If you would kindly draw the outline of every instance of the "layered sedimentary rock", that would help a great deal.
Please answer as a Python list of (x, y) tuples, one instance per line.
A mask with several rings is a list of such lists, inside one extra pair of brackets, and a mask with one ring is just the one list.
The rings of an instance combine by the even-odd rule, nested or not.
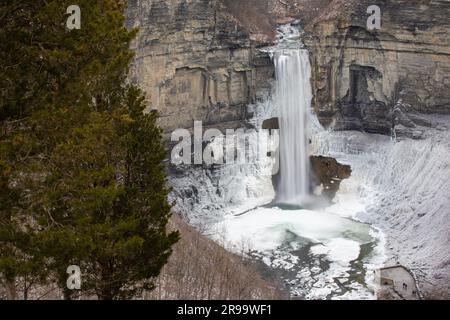
[(128, 28), (139, 27), (139, 34), (133, 45), (135, 57), (130, 76), (131, 81), (138, 83), (147, 94), (148, 110), (158, 110), (160, 114), (159, 124), (167, 134), (178, 128), (191, 128), (194, 120), (203, 121), (203, 126), (213, 126), (220, 129), (241, 127), (250, 116), (247, 112), (247, 106), (271, 90), (270, 84), (274, 77), (274, 68), (268, 54), (261, 52), (258, 48), (274, 43), (277, 25), (300, 18), (304, 24), (312, 21), (331, 0), (250, 0), (246, 1), (236, 0), (128, 0), (127, 23)]
[(257, 48), (258, 44), (250, 39), (249, 34), (225, 8), (220, 0), (129, 0), (127, 12), (127, 27), (139, 27), (139, 34), (133, 46), (136, 55), (130, 77), (133, 82), (137, 83), (146, 91), (149, 110), (158, 110), (160, 114), (160, 125), (167, 134), (178, 128), (192, 128), (194, 120), (203, 121), (203, 126), (213, 126), (220, 129), (240, 127), (247, 117), (247, 105), (256, 101), (259, 92), (268, 91), (273, 74), (273, 67), (268, 55), (260, 52)]
[(325, 12), (309, 26), (310, 36), (307, 43), (312, 53), (314, 100), (315, 109), (321, 122), (338, 130), (345, 129), (363, 130), (368, 132), (390, 134), (391, 132), (420, 138), (420, 127), (428, 125), (421, 120), (420, 113), (450, 113), (450, 41), (448, 37), (450, 30), (450, 2), (443, 0), (402, 0), (376, 1), (381, 10), (381, 30), (367, 30), (368, 7), (374, 3), (370, 1), (347, 1), (335, 0)]

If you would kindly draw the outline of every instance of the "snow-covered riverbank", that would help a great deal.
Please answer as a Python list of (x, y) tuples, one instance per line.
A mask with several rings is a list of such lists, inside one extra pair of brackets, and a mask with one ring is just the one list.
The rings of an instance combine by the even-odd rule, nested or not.
[(419, 285), (427, 297), (449, 292), (450, 274), (450, 182), (450, 134), (446, 127), (450, 122), (445, 116), (437, 121), (439, 130), (428, 128), (424, 140), (405, 140), (395, 142), (388, 137), (357, 132), (319, 132), (313, 138), (313, 152), (334, 157), (341, 162), (352, 166), (352, 178), (341, 183), (341, 193), (357, 193), (368, 209), (357, 214), (356, 218), (382, 229), (386, 235), (387, 265), (394, 265), (399, 263), (411, 269), (418, 279)]
[[(350, 179), (344, 180), (335, 200), (336, 204), (324, 210), (325, 212), (337, 215), (335, 219), (347, 216), (373, 225), (375, 231), (380, 228), (386, 236), (386, 265), (400, 263), (408, 267), (416, 274), (421, 289), (427, 294), (447, 291), (450, 277), (450, 249), (448, 245), (450, 232), (450, 144), (450, 136), (448, 131), (430, 129), (425, 140), (407, 140), (395, 142), (389, 137), (358, 132), (339, 132), (317, 131), (312, 138), (312, 153), (334, 157), (341, 162), (352, 166), (352, 175)], [(271, 237), (265, 230), (270, 227), (269, 220), (262, 218), (278, 212), (273, 208), (263, 208), (250, 211), (247, 216), (233, 217), (268, 203), (275, 197), (270, 177), (258, 175), (254, 167), (252, 170), (248, 169), (224, 168), (208, 174), (205, 170), (194, 169), (179, 180), (177, 185), (184, 184), (185, 190), (197, 189), (200, 197), (181, 200), (181, 204), (191, 201), (190, 205), (185, 207), (186, 213), (194, 224), (217, 225), (224, 222), (236, 227), (230, 236), (231, 242), (236, 242), (240, 231), (248, 237), (252, 232), (238, 225), (237, 220), (246, 223), (252, 221), (251, 225), (256, 235), (252, 241), (256, 249), (263, 249), (263, 242), (258, 243), (258, 232), (263, 232), (264, 236)], [(329, 257), (333, 255), (329, 249), (318, 247), (314, 251), (327, 252)], [(308, 225), (306, 212), (305, 217), (292, 219)], [(280, 227), (272, 234), (275, 238), (280, 235)], [(281, 220), (291, 217), (294, 212), (290, 211)], [(223, 237), (223, 230), (218, 230), (217, 236)], [(305, 273), (305, 279), (311, 276)], [(382, 236), (379, 245), (383, 244)]]

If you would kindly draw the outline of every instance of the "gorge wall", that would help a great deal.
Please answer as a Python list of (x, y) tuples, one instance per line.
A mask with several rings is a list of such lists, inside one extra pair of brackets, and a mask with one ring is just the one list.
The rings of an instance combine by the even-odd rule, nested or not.
[[(450, 29), (450, 2), (443, 0), (433, 1), (429, 0), (347, 1), (336, 0), (314, 21), (308, 26), (309, 36), (306, 42), (311, 51), (313, 69), (314, 107), (321, 123), (337, 130), (362, 130), (373, 133), (390, 134), (394, 128), (397, 135), (404, 135), (420, 139), (420, 127), (432, 125), (421, 119), (420, 113), (450, 113), (450, 42), (448, 36)], [(367, 9), (371, 4), (377, 4), (381, 9), (381, 30), (367, 31), (366, 24), (368, 16)]]
[(130, 76), (131, 81), (138, 83), (147, 94), (148, 110), (157, 110), (160, 115), (159, 124), (167, 134), (178, 128), (192, 128), (194, 120), (203, 121), (203, 126), (213, 126), (219, 129), (241, 127), (251, 115), (247, 114), (247, 106), (255, 102), (263, 95), (269, 92), (274, 75), (274, 67), (269, 55), (260, 51), (260, 47), (270, 45), (275, 39), (277, 25), (300, 18), (306, 23), (312, 21), (332, 0), (246, 0), (128, 0), (127, 17), (127, 27), (131, 28), (135, 27), (139, 28), (139, 33), (133, 45), (135, 57)]
[(306, 43), (311, 52), (313, 71), (314, 108), (322, 124), (337, 130), (363, 130), (368, 132), (420, 138), (424, 127), (434, 125), (420, 117), (421, 113), (450, 113), (450, 43), (448, 39), (450, 6), (447, 0), (381, 0), (375, 2), (381, 8), (382, 30), (367, 31), (366, 22), (369, 15), (366, 10), (374, 1), (336, 0), (249, 0), (244, 2), (236, 0), (128, 0), (127, 27), (139, 27), (140, 31), (133, 48), (136, 54), (131, 74), (132, 81), (139, 83), (147, 93), (148, 109), (159, 110), (161, 127), (168, 133), (177, 128), (191, 128), (194, 120), (202, 120), (205, 126), (214, 126), (220, 129), (241, 127), (250, 116), (247, 112), (247, 105), (256, 102), (263, 92), (268, 92), (275, 72), (269, 57), (257, 49), (274, 42), (277, 25), (299, 18), (307, 31)]
[(131, 73), (131, 80), (138, 83), (146, 91), (149, 110), (158, 110), (160, 114), (160, 126), (168, 133), (178, 128), (192, 128), (194, 120), (203, 121), (203, 126), (213, 126), (220, 129), (240, 127), (247, 117), (247, 105), (256, 101), (259, 92), (268, 91), (273, 74), (273, 68), (269, 56), (258, 51), (259, 42), (252, 40), (249, 34), (226, 9), (221, 0), (129, 0), (127, 12), (127, 27), (139, 27), (139, 34), (133, 46), (135, 58)]
[(298, 19), (300, 20), (302, 25), (307, 25), (316, 17), (333, 1), (331, 0), (248, 0), (244, 1), (240, 0), (222, 0), (225, 5), (225, 9), (236, 18), (239, 22), (250, 34), (253, 39), (268, 41), (274, 40), (276, 33), (276, 29), (277, 25), (285, 24)]

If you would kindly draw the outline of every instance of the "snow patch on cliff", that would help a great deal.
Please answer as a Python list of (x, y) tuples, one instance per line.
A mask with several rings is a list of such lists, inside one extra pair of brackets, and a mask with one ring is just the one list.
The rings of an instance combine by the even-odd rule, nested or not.
[[(207, 166), (203, 165), (185, 165), (174, 168), (169, 176), (168, 183), (172, 190), (169, 198), (176, 203), (173, 211), (181, 215), (190, 224), (202, 230), (222, 219), (222, 216), (238, 214), (269, 203), (274, 199), (275, 193), (272, 183), (272, 175), (273, 159), (269, 157), (257, 157), (256, 161), (250, 161), (244, 164), (227, 164)], [(246, 143), (245, 147), (247, 151), (243, 151), (241, 145), (237, 144), (241, 152), (248, 154), (250, 149), (253, 154), (257, 154), (257, 148), (264, 144), (268, 145), (275, 143), (276, 139), (270, 140), (268, 136), (260, 134), (263, 121), (275, 116), (273, 104), (268, 95), (262, 102), (249, 106), (249, 112), (253, 114), (253, 118), (249, 120), (248, 127), (256, 128), (252, 130), (246, 129)], [(208, 144), (214, 148), (214, 140)], [(228, 139), (224, 139), (226, 144)]]

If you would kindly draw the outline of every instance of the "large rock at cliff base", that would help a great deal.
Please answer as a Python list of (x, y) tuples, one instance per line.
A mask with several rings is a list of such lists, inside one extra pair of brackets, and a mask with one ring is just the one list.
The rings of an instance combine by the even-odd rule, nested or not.
[(335, 159), (330, 157), (318, 156), (311, 156), (312, 181), (312, 185), (316, 187), (321, 186), (323, 190), (321, 195), (326, 197), (331, 200), (334, 198), (340, 187), (341, 181), (350, 177), (352, 171), (350, 166), (341, 164)]
[[(312, 189), (319, 189), (321, 192), (315, 192), (315, 195), (327, 200), (327, 201), (331, 201), (339, 190), (341, 182), (351, 176), (352, 171), (350, 166), (341, 164), (334, 158), (322, 156), (310, 156), (311, 172), (311, 177), (310, 175)], [(272, 177), (272, 182), (276, 192), (277, 192), (280, 180), (280, 172)]]
[(268, 130), (272, 130), (279, 129), (279, 120), (276, 116), (275, 118), (268, 119), (264, 121), (262, 125), (262, 129)]

